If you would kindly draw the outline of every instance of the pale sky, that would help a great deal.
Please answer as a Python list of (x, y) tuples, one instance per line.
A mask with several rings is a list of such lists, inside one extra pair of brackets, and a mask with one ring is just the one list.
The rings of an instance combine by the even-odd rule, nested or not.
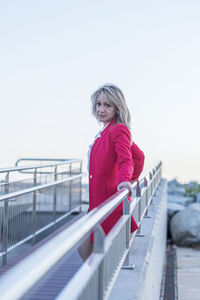
[(132, 138), (144, 151), (146, 158), (145, 169), (161, 159), (163, 163), (163, 176), (169, 180), (175, 177), (181, 181), (200, 180), (200, 124), (199, 120), (200, 108), (200, 1), (170, 0), (166, 1), (134, 0), (120, 1), (116, 0), (54, 1), (47, 0), (11, 1), (0, 1), (0, 98), (1, 104), (0, 117), (1, 139), (0, 167), (12, 166), (19, 157), (67, 158), (82, 158), (86, 169), (88, 145), (91, 144), (96, 133), (100, 128), (90, 111), (90, 94), (103, 83), (108, 82), (118, 85), (124, 93), (132, 116)]

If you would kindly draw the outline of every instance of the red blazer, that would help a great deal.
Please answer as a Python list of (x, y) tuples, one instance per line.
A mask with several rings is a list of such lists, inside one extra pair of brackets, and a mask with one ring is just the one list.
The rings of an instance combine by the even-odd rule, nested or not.
[[(117, 186), (124, 181), (130, 181), (138, 176), (139, 172), (134, 169), (134, 162), (132, 157), (133, 153), (132, 148), (141, 150), (134, 144), (137, 147), (131, 146), (131, 137), (128, 127), (121, 123), (115, 124), (115, 120), (112, 120), (105, 130), (101, 133), (101, 137), (96, 139), (92, 147), (90, 155), (89, 170), (89, 210), (91, 210), (98, 206), (117, 191)], [(101, 224), (106, 235), (121, 216), (123, 212), (123, 203), (121, 203)], [(131, 228), (131, 232), (135, 231), (138, 227), (132, 216)]]

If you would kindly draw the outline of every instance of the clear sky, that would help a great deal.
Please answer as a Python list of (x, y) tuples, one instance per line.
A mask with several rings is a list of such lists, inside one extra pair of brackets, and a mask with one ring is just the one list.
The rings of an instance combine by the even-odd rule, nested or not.
[(1, 138), (0, 167), (12, 166), (19, 157), (30, 157), (83, 158), (86, 167), (88, 145), (92, 142), (99, 127), (90, 112), (90, 95), (100, 85), (108, 81), (118, 85), (124, 93), (132, 115), (132, 139), (144, 150), (146, 157), (146, 168), (159, 160), (163, 160), (163, 175), (168, 179), (176, 178), (183, 182), (191, 180), (200, 180), (200, 59), (200, 0), (171, 0), (165, 1), (135, 0), (100, 0), (71, 1), (63, 0), (52, 0), (7, 1), (0, 1), (0, 120)]

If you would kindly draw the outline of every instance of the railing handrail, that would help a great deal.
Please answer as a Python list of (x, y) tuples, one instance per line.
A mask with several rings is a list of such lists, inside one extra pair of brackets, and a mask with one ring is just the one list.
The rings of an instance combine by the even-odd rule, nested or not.
[(20, 161), (62, 161), (71, 160), (73, 159), (59, 158), (20, 158), (16, 161), (15, 166), (17, 166)]
[(27, 194), (33, 192), (41, 190), (47, 188), (55, 186), (59, 184), (60, 184), (77, 179), (86, 175), (86, 173), (82, 172), (77, 175), (71, 176), (67, 178), (60, 180), (54, 181), (49, 183), (43, 184), (29, 188), (14, 192), (3, 195), (0, 196), (0, 202), (2, 201), (9, 200), (13, 198)]
[[(69, 255), (73, 249), (79, 245), (91, 232), (95, 230), (100, 223), (127, 197), (129, 192), (126, 187), (124, 190), (116, 193), (99, 206), (81, 218), (76, 222), (49, 241), (33, 253), (18, 264), (18, 268), (11, 269), (0, 279), (0, 293), (2, 299), (19, 299), (23, 295), (49, 270), (65, 255)], [(133, 188), (137, 186), (141, 181), (132, 183)], [(19, 268), (20, 270), (20, 276), (24, 276), (22, 280), (19, 281)], [(156, 174), (159, 169), (157, 167), (155, 174)], [(153, 179), (152, 177), (149, 182), (149, 185)], [(9, 289), (11, 285), (13, 289)]]
[(78, 162), (80, 162), (83, 160), (79, 159), (74, 159), (72, 160), (68, 160), (64, 161), (63, 159), (63, 161), (59, 163), (59, 162), (52, 164), (45, 164), (33, 165), (20, 167), (14, 166), (16, 167), (2, 168), (0, 169), (0, 173), (12, 172), (33, 169), (44, 168), (56, 166), (67, 164)]

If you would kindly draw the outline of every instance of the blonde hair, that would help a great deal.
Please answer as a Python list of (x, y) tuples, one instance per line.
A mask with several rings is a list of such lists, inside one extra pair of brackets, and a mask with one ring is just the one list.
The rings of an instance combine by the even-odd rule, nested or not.
[(124, 96), (122, 92), (118, 87), (113, 84), (104, 84), (104, 85), (100, 87), (91, 95), (92, 109), (92, 113), (97, 119), (96, 112), (96, 103), (98, 96), (102, 93), (104, 93), (109, 100), (115, 105), (116, 109), (116, 114), (115, 119), (116, 117), (116, 123), (121, 123), (126, 125), (129, 129), (130, 131), (131, 123), (131, 118), (130, 113), (125, 100)]

